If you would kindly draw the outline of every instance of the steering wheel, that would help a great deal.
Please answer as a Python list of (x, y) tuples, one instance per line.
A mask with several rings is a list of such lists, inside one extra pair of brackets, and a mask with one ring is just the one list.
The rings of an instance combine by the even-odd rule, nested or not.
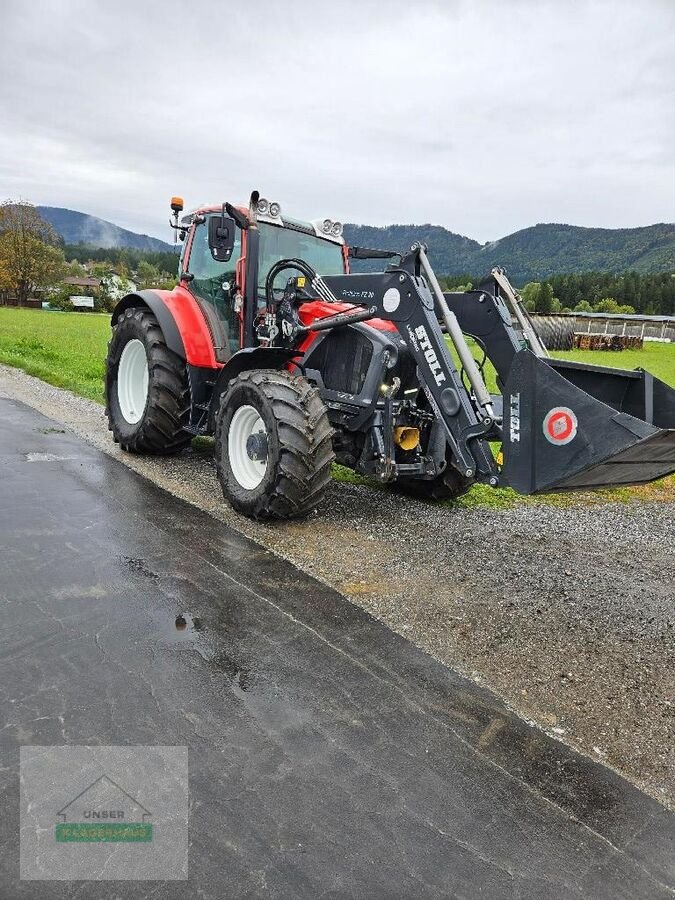
[[(274, 282), (277, 276), (282, 272), (288, 269), (298, 271), (304, 274), (311, 283), (317, 274), (305, 261), (297, 258), (281, 259), (271, 267), (267, 275), (265, 283), (265, 295), (267, 306), (270, 307), (274, 305), (276, 301), (274, 295)], [(276, 289), (281, 291), (281, 288)]]

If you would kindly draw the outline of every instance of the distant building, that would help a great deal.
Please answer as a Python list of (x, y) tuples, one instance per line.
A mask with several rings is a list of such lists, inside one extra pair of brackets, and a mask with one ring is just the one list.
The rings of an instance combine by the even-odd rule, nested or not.
[(62, 284), (72, 286), (78, 288), (88, 288), (97, 291), (100, 289), (101, 283), (101, 279), (95, 277), (85, 276), (70, 276), (63, 279)]

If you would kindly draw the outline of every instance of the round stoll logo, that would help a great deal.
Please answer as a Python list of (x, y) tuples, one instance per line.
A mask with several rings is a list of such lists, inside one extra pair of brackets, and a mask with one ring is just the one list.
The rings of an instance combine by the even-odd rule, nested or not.
[(400, 293), (398, 289), (393, 286), (386, 291), (383, 297), (383, 308), (388, 312), (393, 312), (400, 306)]
[(544, 435), (549, 442), (555, 445), (565, 445), (571, 442), (576, 436), (578, 429), (578, 421), (574, 412), (570, 409), (566, 407), (555, 407), (548, 412), (543, 421), (543, 431)]

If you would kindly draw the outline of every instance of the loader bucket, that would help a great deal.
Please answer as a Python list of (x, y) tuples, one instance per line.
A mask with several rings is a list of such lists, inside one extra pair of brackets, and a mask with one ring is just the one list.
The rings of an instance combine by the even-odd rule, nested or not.
[(675, 390), (642, 370), (628, 371), (546, 358), (539, 358), (527, 349), (515, 354), (504, 391), (504, 460), (501, 483), (512, 487), (522, 494), (590, 489), (648, 482), (675, 472)]

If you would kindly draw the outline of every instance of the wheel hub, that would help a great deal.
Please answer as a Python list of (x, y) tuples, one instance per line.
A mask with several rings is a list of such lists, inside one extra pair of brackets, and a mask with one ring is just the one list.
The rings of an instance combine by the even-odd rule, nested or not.
[(259, 462), (266, 462), (268, 455), (268, 439), (266, 434), (262, 432), (249, 435), (246, 444), (246, 451), (250, 459)]
[(235, 412), (230, 422), (227, 441), (229, 466), (234, 477), (241, 487), (247, 490), (253, 490), (261, 484), (267, 470), (268, 458), (268, 437), (264, 422), (257, 409), (250, 405), (242, 405)]

